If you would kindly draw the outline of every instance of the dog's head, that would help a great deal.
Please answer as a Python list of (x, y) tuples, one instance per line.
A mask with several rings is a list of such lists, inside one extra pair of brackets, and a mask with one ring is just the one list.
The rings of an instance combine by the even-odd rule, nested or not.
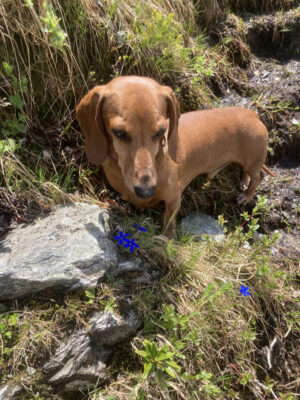
[(152, 79), (133, 76), (115, 78), (105, 86), (97, 86), (93, 89), (82, 99), (77, 108), (76, 115), (85, 137), (85, 148), (88, 159), (94, 165), (101, 165), (108, 156), (114, 158), (118, 164), (122, 172), (123, 179), (130, 191), (141, 198), (149, 198), (154, 195), (157, 181), (156, 158), (159, 152), (162, 141), (167, 140), (170, 157), (176, 162), (181, 162), (184, 156), (178, 135), (178, 121), (180, 114), (179, 105), (171, 88), (160, 85)]

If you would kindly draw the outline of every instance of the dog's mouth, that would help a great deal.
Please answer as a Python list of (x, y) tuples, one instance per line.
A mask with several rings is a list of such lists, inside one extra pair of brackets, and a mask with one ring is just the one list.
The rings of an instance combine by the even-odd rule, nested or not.
[(144, 199), (148, 199), (152, 197), (154, 195), (156, 186), (152, 186), (148, 188), (143, 188), (138, 186), (134, 186), (134, 191), (137, 197)]

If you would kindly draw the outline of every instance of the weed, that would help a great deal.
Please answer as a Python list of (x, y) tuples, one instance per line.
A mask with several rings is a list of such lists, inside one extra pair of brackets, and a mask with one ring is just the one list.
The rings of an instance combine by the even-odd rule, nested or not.
[(5, 153), (12, 152), (12, 153), (19, 149), (21, 145), (20, 144), (15, 142), (13, 139), (9, 138), (9, 139), (0, 141), (0, 157), (2, 157)]
[(213, 60), (209, 61), (204, 55), (198, 55), (193, 62), (192, 68), (195, 72), (198, 75), (193, 78), (191, 82), (193, 86), (195, 86), (199, 84), (203, 77), (210, 77), (214, 75), (214, 69), (217, 65), (215, 61)]
[(44, 26), (42, 29), (44, 32), (48, 34), (51, 44), (56, 48), (60, 50), (63, 50), (65, 45), (65, 40), (68, 36), (66, 32), (65, 32), (61, 29), (59, 24), (60, 20), (56, 15), (51, 5), (52, 4), (48, 4), (46, 1), (42, 4), (45, 10), (46, 16), (44, 17), (41, 16), (40, 19), (44, 22)]
[[(145, 14), (148, 10), (144, 8), (136, 8), (137, 15), (137, 19), (133, 21), (133, 31), (126, 34), (126, 39), (134, 54), (139, 65), (143, 65), (148, 71), (153, 70), (162, 77), (179, 72), (186, 67), (189, 59), (190, 50), (185, 47), (179, 25), (175, 19), (173, 13), (165, 14), (155, 9), (151, 11), (149, 22), (145, 18)], [(128, 63), (132, 61), (131, 57), (123, 58), (124, 62)]]
[(19, 81), (12, 71), (14, 70), (13, 66), (6, 62), (3, 62), (2, 64), (7, 81), (8, 80), (11, 90), (13, 94), (9, 95), (8, 100), (14, 115), (13, 119), (10, 113), (4, 112), (3, 115), (3, 119), (1, 123), (1, 134), (6, 138), (10, 140), (4, 140), (0, 141), (0, 154), (2, 155), (8, 151), (13, 152), (20, 147), (20, 143), (16, 142), (12, 137), (15, 137), (26, 133), (27, 129), (26, 117), (23, 111), (24, 102), (23, 100), (23, 96), (27, 91), (28, 80), (23, 74)]
[(170, 332), (179, 330), (179, 329), (184, 331), (188, 328), (188, 324), (189, 318), (186, 316), (181, 315), (176, 313), (173, 305), (169, 305), (165, 304), (161, 307), (163, 307), (163, 313), (161, 317), (160, 318), (160, 323), (161, 325), (165, 330)]
[(4, 359), (8, 357), (12, 351), (12, 348), (16, 334), (18, 325), (18, 320), (19, 316), (16, 312), (12, 314), (1, 315), (0, 320), (0, 327), (1, 341), (2, 347), (1, 345), (0, 365), (4, 365)]
[(162, 390), (166, 389), (165, 374), (168, 374), (171, 378), (176, 379), (177, 375), (176, 372), (180, 371), (180, 367), (174, 360), (175, 355), (176, 357), (176, 352), (172, 351), (168, 345), (164, 345), (160, 349), (155, 342), (151, 342), (145, 339), (143, 342), (144, 350), (139, 350), (137, 349), (134, 351), (144, 359), (144, 366), (143, 379), (147, 379), (151, 377), (152, 373), (156, 373), (156, 378), (160, 388)]
[(85, 290), (85, 295), (90, 299), (87, 302), (87, 304), (93, 304), (95, 300), (95, 288), (91, 288), (90, 290)]

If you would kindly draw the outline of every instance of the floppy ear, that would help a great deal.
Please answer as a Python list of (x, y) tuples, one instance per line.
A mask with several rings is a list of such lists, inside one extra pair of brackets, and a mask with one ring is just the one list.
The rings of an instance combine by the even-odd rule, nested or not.
[(85, 150), (89, 161), (93, 164), (97, 166), (103, 163), (107, 156), (108, 152), (108, 147), (104, 125), (102, 117), (102, 108), (104, 100), (103, 92), (105, 86), (96, 86), (84, 97), (82, 99), (76, 109), (76, 117), (78, 121), (85, 138)]
[(178, 122), (180, 115), (180, 108), (178, 102), (174, 93), (171, 88), (167, 88), (167, 111), (169, 120), (168, 141), (169, 153), (172, 159), (177, 163), (183, 162), (184, 156), (184, 150), (180, 142), (178, 134)]

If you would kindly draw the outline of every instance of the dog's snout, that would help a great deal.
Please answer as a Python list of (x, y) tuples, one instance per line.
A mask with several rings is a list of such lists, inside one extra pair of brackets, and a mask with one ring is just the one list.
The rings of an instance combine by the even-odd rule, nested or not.
[(150, 186), (152, 187), (145, 188), (138, 186), (134, 186), (134, 190), (136, 195), (141, 198), (149, 198), (153, 196), (155, 192), (155, 186)]
[(149, 184), (149, 183), (151, 179), (152, 178), (148, 175), (143, 175), (141, 178), (141, 184), (145, 185)]

